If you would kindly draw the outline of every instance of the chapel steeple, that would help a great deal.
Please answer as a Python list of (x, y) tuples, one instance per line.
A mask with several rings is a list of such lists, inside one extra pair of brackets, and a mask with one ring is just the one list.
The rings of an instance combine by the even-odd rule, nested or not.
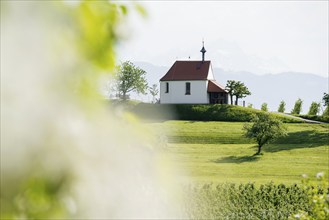
[(204, 41), (202, 41), (203, 45), (202, 49), (200, 51), (202, 54), (202, 61), (203, 63), (205, 59), (205, 55), (206, 51), (204, 47)]
[(202, 54), (202, 64), (204, 61), (204, 54), (207, 52), (205, 48), (204, 50), (204, 41), (202, 41), (202, 49), (200, 51)]

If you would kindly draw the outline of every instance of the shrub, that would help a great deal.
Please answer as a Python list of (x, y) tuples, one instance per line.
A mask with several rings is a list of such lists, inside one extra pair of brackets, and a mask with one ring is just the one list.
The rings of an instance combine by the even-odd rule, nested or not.
[(287, 219), (287, 218), (300, 210), (311, 212), (311, 206), (308, 197), (307, 190), (295, 184), (287, 186), (283, 184), (276, 185), (272, 183), (265, 184), (257, 188), (255, 184), (251, 183), (236, 185), (232, 183), (228, 183), (215, 186), (211, 184), (207, 184), (201, 187), (190, 187), (186, 188), (186, 200), (185, 211), (188, 217), (192, 219)]
[(324, 176), (324, 172), (321, 172), (316, 175), (317, 181), (315, 182), (313, 181), (305, 175), (305, 176), (302, 182), (302, 187), (307, 194), (308, 196), (308, 202), (309, 208), (305, 210), (302, 209), (298, 211), (298, 213), (291, 216), (290, 215), (290, 219), (302, 219), (306, 220), (325, 219), (329, 219), (329, 184), (327, 180)]
[(261, 106), (261, 110), (267, 112), (268, 110), (268, 104), (267, 103), (263, 103)]

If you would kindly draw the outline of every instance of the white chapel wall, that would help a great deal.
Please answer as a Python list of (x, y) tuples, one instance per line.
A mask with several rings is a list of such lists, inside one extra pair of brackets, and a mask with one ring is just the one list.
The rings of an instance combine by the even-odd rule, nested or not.
[(214, 76), (211, 64), (209, 67), (208, 75), (207, 79), (210, 80), (214, 80), (215, 79)]
[[(206, 104), (210, 101), (209, 100), (207, 92), (207, 81), (205, 80), (195, 81), (197, 80), (193, 80), (189, 81), (162, 81), (160, 83), (160, 103), (163, 104)], [(191, 93), (192, 94), (188, 95), (185, 94), (186, 90), (186, 82), (190, 82), (191, 84)], [(165, 94), (166, 88), (166, 83), (168, 82), (169, 84), (169, 92)]]

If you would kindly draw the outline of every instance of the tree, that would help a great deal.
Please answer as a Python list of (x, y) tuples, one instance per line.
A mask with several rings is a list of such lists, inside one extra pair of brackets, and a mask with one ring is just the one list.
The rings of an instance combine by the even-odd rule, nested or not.
[(322, 99), (324, 103), (325, 108), (326, 107), (322, 115), (323, 116), (329, 116), (329, 95), (328, 93), (324, 93), (324, 95)]
[(329, 118), (329, 106), (326, 106), (325, 110), (323, 112), (322, 116), (328, 116)]
[(268, 112), (268, 104), (267, 103), (263, 103), (261, 106), (261, 110), (267, 112)]
[(246, 123), (243, 128), (245, 131), (245, 136), (252, 139), (256, 140), (256, 141), (258, 145), (258, 150), (256, 154), (258, 156), (261, 152), (262, 147), (266, 144), (280, 137), (286, 136), (286, 128), (281, 121), (273, 117), (268, 113), (260, 113), (256, 115), (255, 115), (251, 122), (253, 123)]
[(299, 98), (295, 103), (294, 107), (291, 112), (291, 114), (300, 114), (300, 113), (302, 109), (302, 105), (303, 101)]
[(146, 89), (147, 91), (148, 86), (147, 82), (145, 78), (146, 72), (138, 67), (137, 67), (132, 63), (129, 61), (125, 61), (118, 67), (117, 76), (116, 74), (117, 86), (117, 90), (121, 99), (125, 100), (128, 98), (127, 95), (130, 92), (134, 91), (138, 93), (146, 94)]
[(251, 95), (251, 93), (246, 86), (242, 82), (238, 81), (235, 86), (234, 93), (233, 93), (236, 98), (235, 103), (235, 105), (238, 105), (238, 100), (239, 98), (243, 98), (247, 96), (247, 95)]
[(285, 112), (285, 109), (286, 103), (282, 100), (279, 105), (278, 110), (278, 112), (283, 113)]
[(322, 99), (324, 103), (324, 106), (329, 106), (329, 94), (328, 93), (324, 93), (324, 95)]
[(234, 80), (228, 80), (226, 85), (226, 89), (228, 92), (228, 93), (230, 96), (231, 105), (233, 105), (233, 100), (234, 92), (236, 85), (237, 82)]
[(309, 110), (308, 115), (317, 115), (319, 113), (320, 107), (320, 103), (314, 102), (312, 102)]
[(153, 84), (150, 88), (149, 86), (149, 91), (152, 96), (152, 102), (155, 103), (156, 101), (156, 96), (158, 95), (159, 91), (157, 87), (157, 84)]
[(239, 98), (243, 98), (247, 96), (247, 95), (251, 95), (251, 94), (247, 87), (240, 81), (228, 80), (227, 83), (226, 88), (230, 96), (231, 101), (231, 105), (233, 105), (233, 96), (237, 97), (236, 98), (235, 103), (236, 106), (238, 104), (238, 100)]
[(253, 108), (253, 104), (252, 103), (248, 103), (247, 108)]

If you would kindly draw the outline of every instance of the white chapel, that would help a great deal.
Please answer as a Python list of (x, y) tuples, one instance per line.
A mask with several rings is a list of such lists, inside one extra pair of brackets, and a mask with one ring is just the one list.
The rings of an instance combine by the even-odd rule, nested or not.
[(228, 104), (228, 93), (223, 86), (222, 86), (215, 80), (212, 68), (211, 61), (205, 61), (205, 55), (206, 51), (203, 44), (203, 46), (200, 52), (202, 53), (202, 60), (196, 61), (176, 61), (169, 70), (160, 80), (160, 103), (163, 104)]

